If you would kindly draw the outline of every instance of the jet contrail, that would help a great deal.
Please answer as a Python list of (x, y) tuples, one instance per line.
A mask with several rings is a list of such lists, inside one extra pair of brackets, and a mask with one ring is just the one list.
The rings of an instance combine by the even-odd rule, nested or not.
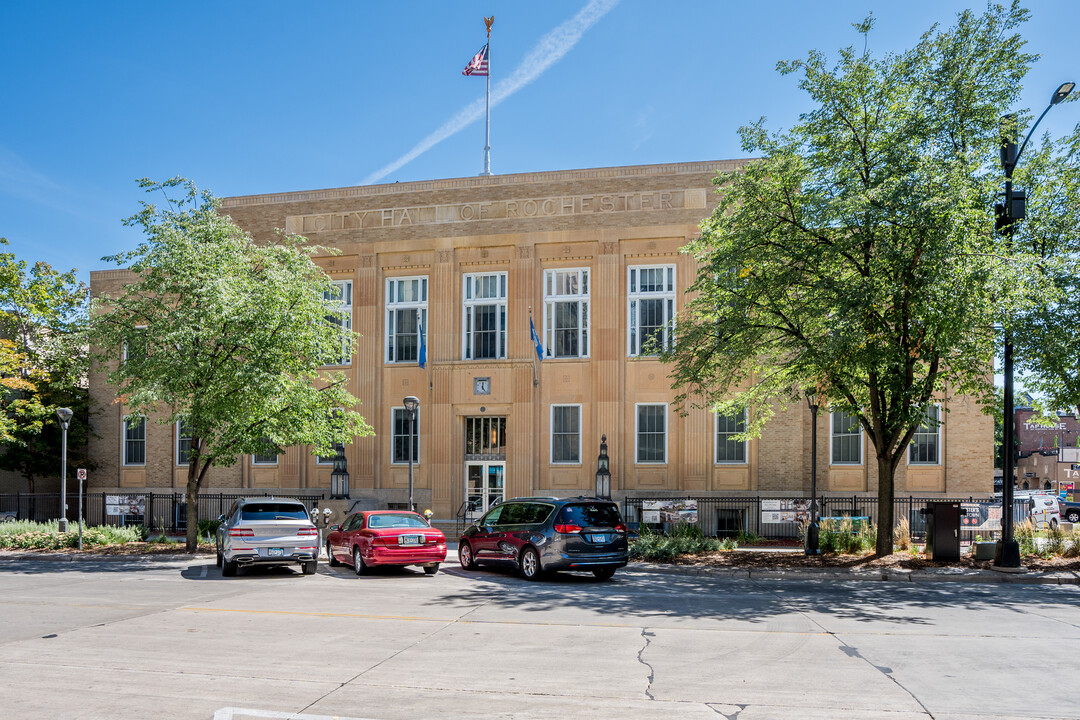
[[(491, 92), (491, 106), (493, 107), (533, 81), (574, 47), (585, 32), (611, 10), (620, 0), (592, 0), (576, 15), (545, 35), (511, 75), (494, 86)], [(366, 177), (361, 184), (365, 185), (374, 183), (408, 163), (438, 143), (463, 129), (484, 116), (484, 99), (480, 98), (465, 107), (440, 127), (395, 161)]]

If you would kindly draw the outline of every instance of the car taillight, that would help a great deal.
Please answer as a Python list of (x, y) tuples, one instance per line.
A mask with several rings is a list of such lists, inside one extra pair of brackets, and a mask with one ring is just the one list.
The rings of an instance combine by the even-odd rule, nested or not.
[(577, 525), (569, 524), (554, 524), (554, 530), (558, 533), (566, 534), (579, 533), (582, 531), (582, 527)]
[(627, 532), (628, 528), (627, 527), (624, 523), (619, 523), (615, 525), (615, 529), (617, 532), (621, 532), (623, 533)]
[(301, 536), (317, 536), (318, 532), (316, 528), (312, 527), (308, 528), (301, 528), (296, 535)]
[(253, 537), (254, 535), (252, 529), (248, 528), (241, 527), (237, 527), (229, 530), (228, 535), (231, 537)]

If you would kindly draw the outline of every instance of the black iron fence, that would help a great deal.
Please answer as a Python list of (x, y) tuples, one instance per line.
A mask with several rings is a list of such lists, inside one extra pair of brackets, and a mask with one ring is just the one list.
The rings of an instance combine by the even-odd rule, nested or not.
[[(644, 497), (626, 497), (623, 502), (623, 514), (627, 522), (666, 530), (677, 522), (680, 514), (684, 517), (696, 517), (696, 523), (706, 536), (735, 537), (742, 533), (752, 534), (768, 539), (794, 539), (800, 537), (801, 521), (807, 514), (810, 498), (730, 497)], [(944, 497), (901, 497), (894, 499), (894, 521), (899, 524), (903, 518), (907, 518), (912, 539), (923, 540), (926, 534), (926, 518), (922, 512), (931, 502), (960, 502), (966, 513), (961, 518), (961, 540), (971, 541), (978, 537), (991, 540), (1000, 536), (1001, 499)], [(876, 526), (878, 515), (878, 500), (876, 496), (831, 496), (818, 498), (819, 516), (823, 518), (840, 517), (865, 518)], [(1014, 500), (1013, 514), (1015, 523), (1023, 523), (1029, 516), (1029, 502), (1023, 498)]]
[[(86, 525), (141, 525), (155, 532), (179, 533), (187, 531), (187, 503), (184, 493), (133, 492), (129, 493), (95, 493), (83, 495), (83, 518)], [(9, 493), (0, 495), (0, 519), (16, 519), (43, 522), (60, 517), (60, 493)], [(198, 517), (204, 520), (217, 518), (228, 510), (233, 501), (246, 497), (270, 496), (300, 500), (310, 503), (323, 499), (323, 492), (308, 494), (284, 494), (264, 492), (245, 492), (241, 493), (200, 493), (198, 497)], [(78, 509), (78, 494), (68, 494), (68, 520), (73, 523), (77, 521)]]

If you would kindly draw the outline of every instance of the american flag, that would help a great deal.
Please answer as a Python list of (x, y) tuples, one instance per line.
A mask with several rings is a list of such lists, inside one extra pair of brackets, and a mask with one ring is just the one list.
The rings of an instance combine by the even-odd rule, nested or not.
[(463, 75), (470, 76), (488, 76), (489, 72), (488, 53), (488, 45), (486, 44), (471, 60), (462, 72)]

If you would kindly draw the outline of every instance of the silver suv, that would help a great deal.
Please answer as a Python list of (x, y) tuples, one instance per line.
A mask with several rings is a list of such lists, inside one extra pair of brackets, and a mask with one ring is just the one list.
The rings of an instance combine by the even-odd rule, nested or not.
[(256, 564), (269, 565), (300, 564), (305, 575), (316, 574), (320, 546), (318, 530), (309, 517), (306, 505), (296, 500), (260, 497), (239, 499), (232, 505), (227, 513), (219, 517), (220, 522), (216, 536), (217, 565), (222, 568), (222, 576), (235, 576), (238, 568)]

